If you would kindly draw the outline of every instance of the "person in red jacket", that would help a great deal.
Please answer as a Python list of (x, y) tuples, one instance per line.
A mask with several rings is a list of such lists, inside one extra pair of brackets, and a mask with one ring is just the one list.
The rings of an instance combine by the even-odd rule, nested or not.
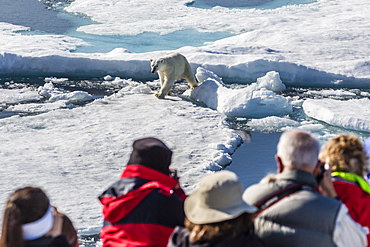
[(183, 226), (185, 217), (184, 212), (184, 201), (186, 197), (184, 191), (180, 187), (178, 179), (169, 168), (172, 157), (172, 151), (161, 141), (155, 138), (150, 137), (134, 141), (133, 145), (133, 149), (128, 162), (121, 176), (121, 179), (116, 182), (100, 195), (99, 199), (103, 206), (104, 225), (101, 231), (100, 236), (104, 247), (115, 247), (119, 246), (132, 247), (141, 246), (162, 247), (166, 246), (170, 235), (176, 226)]
[[(370, 229), (370, 186), (364, 178), (368, 170), (368, 166), (369, 158), (362, 142), (355, 134), (342, 134), (333, 138), (323, 145), (320, 155), (320, 160), (326, 163), (326, 165), (332, 170), (333, 184), (336, 192), (340, 200), (347, 206), (350, 216), (359, 224)], [(368, 245), (370, 247), (370, 235), (367, 233)]]

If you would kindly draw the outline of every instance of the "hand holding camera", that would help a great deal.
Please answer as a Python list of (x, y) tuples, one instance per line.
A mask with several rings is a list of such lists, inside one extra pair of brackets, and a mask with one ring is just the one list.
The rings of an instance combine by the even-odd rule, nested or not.
[(321, 194), (325, 196), (334, 198), (337, 197), (337, 194), (335, 190), (333, 185), (332, 180), (331, 172), (327, 164), (320, 162), (320, 165), (318, 173), (316, 176), (317, 181), (318, 183), (318, 187)]

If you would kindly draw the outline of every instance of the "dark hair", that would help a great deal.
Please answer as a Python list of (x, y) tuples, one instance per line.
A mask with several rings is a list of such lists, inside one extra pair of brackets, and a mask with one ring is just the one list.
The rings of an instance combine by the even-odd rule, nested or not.
[(22, 229), (22, 225), (28, 223), (33, 222), (41, 218), (45, 214), (48, 209), (50, 204), (47, 196), (40, 188), (30, 187), (26, 187), (17, 190), (12, 194), (10, 196), (6, 205), (4, 213), (2, 228), (2, 232), (0, 240), (0, 247), (22, 247), (25, 245), (23, 237)]
[(59, 216), (63, 217), (62, 234), (65, 235), (67, 240), (72, 247), (80, 246), (79, 245), (79, 243), (76, 229), (75, 229), (71, 220), (64, 214), (60, 212), (59, 213), (55, 207), (55, 209), (56, 211)]
[(207, 224), (195, 224), (185, 218), (185, 227), (190, 233), (189, 240), (193, 243), (206, 243), (212, 242), (220, 238), (227, 237), (234, 237), (238, 234), (242, 232), (247, 233), (250, 229), (252, 225), (252, 221), (254, 214), (247, 213), (243, 213), (243, 214), (234, 219), (229, 220), (215, 223)]

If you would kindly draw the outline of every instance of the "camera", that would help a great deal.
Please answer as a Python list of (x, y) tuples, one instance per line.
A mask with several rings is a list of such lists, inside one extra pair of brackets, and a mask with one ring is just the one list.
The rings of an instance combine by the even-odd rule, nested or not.
[(317, 176), (316, 177), (317, 182), (320, 183), (323, 178), (324, 174), (326, 170), (325, 165), (324, 163), (321, 163), (320, 168), (320, 170)]

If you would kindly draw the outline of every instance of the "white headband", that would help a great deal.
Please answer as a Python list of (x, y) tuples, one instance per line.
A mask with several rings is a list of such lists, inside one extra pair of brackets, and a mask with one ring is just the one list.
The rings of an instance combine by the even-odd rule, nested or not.
[(27, 223), (22, 225), (23, 234), (23, 238), (26, 240), (33, 240), (41, 237), (51, 230), (52, 227), (54, 222), (53, 212), (51, 207), (49, 207), (45, 214), (39, 219), (33, 222)]

